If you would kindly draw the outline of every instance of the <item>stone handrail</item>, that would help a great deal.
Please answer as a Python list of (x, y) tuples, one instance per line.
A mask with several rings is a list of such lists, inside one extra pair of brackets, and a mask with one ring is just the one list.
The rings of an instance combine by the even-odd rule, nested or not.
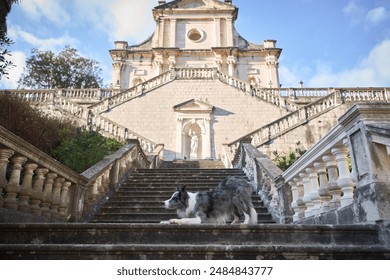
[[(280, 182), (283, 182), (281, 175), (282, 171), (267, 157), (256, 149), (254, 146), (249, 143), (242, 142), (239, 147), (232, 163), (232, 167), (242, 169), (245, 173), (250, 181), (254, 182), (257, 187), (256, 192), (261, 198), (264, 204), (272, 216), (274, 221), (283, 224), (291, 222), (291, 207), (284, 208), (285, 205), (289, 205), (290, 200), (288, 194), (285, 190)], [(283, 203), (280, 201), (286, 201)]]
[(81, 174), (76, 173), (17, 136), (0, 126), (0, 212), (2, 221), (7, 220), (7, 213), (18, 213), (28, 217), (29, 222), (40, 221), (61, 222), (68, 221), (80, 221), (85, 219), (87, 212), (94, 208), (100, 198), (104, 197), (107, 192), (114, 189), (125, 175), (136, 167), (149, 168), (155, 166), (151, 163), (157, 161), (153, 157), (150, 161), (143, 152), (138, 141), (130, 143)]
[(289, 102), (287, 98), (283, 97), (280, 93), (281, 93), (281, 89), (270, 89), (253, 86), (249, 83), (238, 79), (232, 76), (230, 76), (219, 71), (216, 71), (216, 76), (220, 81), (224, 83), (240, 90), (251, 96), (256, 97), (266, 102), (285, 109), (288, 111), (293, 111), (300, 107), (293, 103)]
[[(119, 140), (136, 139), (140, 141), (141, 145), (145, 152), (151, 153), (157, 144), (150, 140), (125, 127), (118, 124), (98, 114), (94, 114), (85, 107), (71, 100), (72, 96), (65, 97), (64, 90), (60, 90), (59, 94), (56, 90), (40, 91), (35, 91), (18, 90), (14, 91), (7, 91), (7, 94), (14, 94), (24, 100), (41, 105), (44, 104), (60, 110), (69, 115), (81, 126), (98, 130), (103, 135), (107, 137), (113, 137)], [(83, 91), (79, 89), (78, 93), (82, 93)], [(89, 91), (93, 93), (98, 91)]]
[(143, 83), (141, 83), (129, 89), (124, 90), (120, 92), (93, 105), (89, 106), (89, 110), (95, 114), (98, 114), (111, 109), (146, 93), (156, 88), (161, 86), (174, 80), (174, 71), (168, 71)]
[(88, 89), (59, 89), (58, 92), (59, 95), (68, 98), (72, 100), (77, 100), (78, 102), (83, 101), (88, 103), (100, 101), (100, 100), (113, 96), (117, 94), (121, 91), (120, 89), (104, 88), (90, 88)]
[(96, 115), (89, 111), (87, 124), (88, 128), (99, 132), (104, 136), (109, 137), (113, 137), (118, 140), (125, 141), (128, 139), (137, 139), (141, 144), (142, 149), (148, 154), (152, 152), (157, 146), (157, 144), (150, 140), (111, 120), (98, 114)]
[(390, 199), (388, 192), (390, 185), (389, 175), (390, 163), (390, 104), (382, 103), (360, 103), (355, 105), (339, 119), (339, 124), (335, 127), (314, 146), (310, 149), (297, 161), (283, 173), (268, 159), (249, 143), (241, 142), (238, 148), (233, 161), (233, 166), (243, 169), (250, 179), (258, 183), (258, 191), (268, 207), (275, 220), (282, 223), (292, 221), (299, 223), (308, 223), (312, 224), (329, 223), (339, 224), (348, 223), (374, 223), (379, 220), (385, 220), (390, 218)]
[(227, 144), (231, 153), (234, 154), (241, 141), (246, 141), (250, 140), (253, 146), (258, 147), (274, 139), (311, 120), (339, 105), (337, 92), (334, 92), (329, 95), (321, 98), (315, 101), (268, 124), (238, 139)]
[(293, 198), (291, 206), (294, 210), (294, 221), (309, 219), (319, 222), (325, 217), (339, 223), (373, 223), (377, 220), (390, 218), (390, 211), (384, 209), (390, 209), (390, 200), (381, 198), (386, 196), (386, 190), (390, 185), (389, 177), (390, 159), (389, 155), (390, 145), (390, 105), (385, 103), (379, 103), (357, 103), (339, 119), (339, 124), (335, 127), (313, 147), (309, 150), (282, 175), (286, 183), (291, 187)]

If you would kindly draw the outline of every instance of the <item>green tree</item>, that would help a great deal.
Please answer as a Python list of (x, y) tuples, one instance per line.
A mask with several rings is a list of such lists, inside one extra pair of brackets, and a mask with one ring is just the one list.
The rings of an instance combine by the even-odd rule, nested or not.
[(0, 80), (4, 77), (8, 78), (9, 72), (8, 72), (11, 66), (12, 68), (14, 65), (7, 57), (11, 56), (10, 52), (8, 51), (7, 47), (12, 44), (12, 41), (4, 34), (6, 33), (1, 33), (0, 36)]
[(40, 51), (36, 49), (32, 49), (30, 57), (26, 59), (26, 66), (22, 75), (18, 83), (18, 87), (37, 88), (98, 88), (102, 83), (100, 64), (94, 60), (80, 56), (77, 50), (68, 46), (67, 46), (57, 55), (50, 51)]

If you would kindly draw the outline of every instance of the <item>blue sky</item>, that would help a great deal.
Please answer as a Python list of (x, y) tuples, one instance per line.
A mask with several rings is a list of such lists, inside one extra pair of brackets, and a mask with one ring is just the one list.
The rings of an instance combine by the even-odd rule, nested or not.
[[(279, 70), (282, 87), (296, 87), (301, 79), (306, 87), (390, 87), (390, 0), (232, 0), (239, 9), (239, 16), (235, 25), (238, 32), (246, 39), (254, 43), (260, 43), (266, 39), (274, 39), (278, 41), (277, 46), (283, 49)], [(15, 42), (10, 49), (13, 53), (12, 59), (18, 66), (12, 69), (9, 79), (0, 80), (0, 88), (15, 88), (19, 77), (23, 69), (25, 59), (29, 56), (32, 48), (57, 52), (63, 49), (66, 44), (79, 50), (82, 55), (99, 61), (103, 70), (103, 78), (107, 84), (111, 82), (111, 61), (108, 50), (113, 48), (115, 40), (123, 40), (133, 44), (140, 43), (149, 37), (154, 30), (155, 23), (152, 17), (152, 8), (157, 5), (157, 0), (22, 0), (20, 5), (14, 5), (8, 17), (8, 34)]]

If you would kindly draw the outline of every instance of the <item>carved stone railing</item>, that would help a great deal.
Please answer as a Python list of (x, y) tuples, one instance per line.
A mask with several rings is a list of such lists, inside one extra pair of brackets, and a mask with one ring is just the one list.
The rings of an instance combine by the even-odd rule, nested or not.
[(105, 99), (89, 107), (89, 109), (92, 113), (96, 114), (104, 112), (122, 104), (142, 95), (159, 87), (174, 80), (175, 78), (175, 73), (173, 69), (149, 80), (143, 83), (137, 85), (129, 89), (124, 90), (118, 93), (111, 97)]
[[(76, 173), (50, 157), (7, 130), (0, 126), (0, 221), (11, 222), (23, 221), (32, 222), (54, 222), (81, 221), (87, 218), (87, 212), (91, 212), (98, 203), (99, 199), (103, 198), (110, 191), (114, 190), (126, 174), (136, 168), (147, 168), (156, 167), (160, 160), (153, 158), (149, 159), (143, 152), (138, 141), (134, 140), (116, 152), (81, 174)], [(154, 156), (161, 157), (161, 148), (159, 153)]]
[(88, 115), (87, 128), (97, 131), (104, 136), (109, 137), (114, 137), (115, 139), (123, 141), (127, 139), (136, 139), (139, 141), (142, 148), (145, 152), (149, 154), (153, 152), (158, 145), (152, 141), (140, 135), (117, 123), (111, 120), (100, 115), (95, 115), (90, 111)]
[(283, 182), (283, 178), (281, 177), (282, 171), (267, 157), (250, 144), (242, 142), (239, 147), (232, 163), (232, 166), (243, 170), (249, 179), (257, 185), (256, 193), (260, 196), (264, 204), (272, 216), (274, 221), (283, 224), (292, 222), (291, 215), (292, 217), (292, 211), (289, 205), (291, 195), (288, 190), (285, 189)]
[[(107, 137), (112, 137), (119, 140), (135, 139), (139, 140), (144, 151), (150, 154), (157, 145), (157, 144), (150, 140), (125, 127), (118, 124), (98, 114), (94, 114), (87, 108), (72, 100), (64, 95), (77, 94), (85, 93), (85, 90), (72, 90), (68, 92), (68, 90), (60, 90), (59, 94), (56, 90), (41, 91), (34, 91), (17, 90), (15, 91), (6, 91), (7, 94), (12, 94), (17, 96), (20, 98), (30, 102), (34, 105), (50, 107), (51, 110), (59, 110), (69, 116), (78, 123), (79, 126), (98, 131), (103, 135)], [(91, 95), (100, 91), (89, 90)]]
[(227, 144), (226, 143), (228, 151), (234, 155), (241, 141), (250, 141), (254, 147), (258, 147), (292, 130), (325, 113), (339, 105), (338, 96), (337, 92), (333, 92), (333, 93), (318, 100), (278, 119), (238, 139)]
[(339, 119), (339, 123), (324, 137), (287, 170), (283, 174), (249, 143), (242, 143), (238, 149), (233, 163), (235, 167), (243, 168), (249, 177), (258, 183), (260, 196), (264, 199), (275, 219), (280, 222), (287, 222), (292, 220), (297, 223), (319, 224), (324, 223), (333, 224), (374, 223), (380, 220), (390, 219), (390, 180), (389, 176), (390, 164), (390, 105), (382, 103), (366, 103), (355, 105)]
[(230, 76), (219, 71), (216, 71), (216, 77), (222, 82), (233, 87), (242, 91), (247, 94), (274, 105), (284, 109), (288, 111), (293, 111), (299, 108), (296, 104), (289, 102), (287, 98), (283, 97), (281, 94), (281, 89), (271, 89), (256, 87), (247, 82), (240, 80), (236, 77)]

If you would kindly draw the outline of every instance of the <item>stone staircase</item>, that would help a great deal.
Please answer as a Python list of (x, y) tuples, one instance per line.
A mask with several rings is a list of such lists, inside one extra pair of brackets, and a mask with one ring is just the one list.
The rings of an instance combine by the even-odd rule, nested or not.
[[(169, 199), (178, 186), (186, 186), (188, 191), (192, 192), (209, 190), (216, 186), (220, 181), (229, 176), (236, 176), (245, 177), (244, 171), (236, 169), (224, 169), (223, 163), (219, 161), (211, 161), (204, 160), (200, 161), (184, 161), (164, 162), (159, 169), (140, 169), (131, 175), (117, 192), (101, 207), (99, 212), (94, 217), (93, 222), (98, 223), (158, 223), (161, 221), (176, 218), (176, 211), (162, 208), (162, 201)], [(272, 217), (262, 203), (259, 197), (254, 195), (252, 199), (257, 212), (259, 223), (273, 223)]]
[[(170, 197), (176, 186), (185, 184), (192, 191), (210, 189), (228, 175), (245, 176), (241, 170), (225, 169), (217, 162), (198, 161), (163, 163), (162, 168), (154, 170), (141, 169), (131, 175), (121, 187), (101, 208), (90, 223), (0, 224), (0, 259), (6, 259), (109, 260), (152, 259), (156, 260), (179, 259), (266, 259), (270, 260), (289, 259), (390, 259), (390, 248), (383, 240), (382, 227), (378, 225), (285, 225), (275, 224), (258, 198), (254, 202), (259, 215), (259, 225), (213, 225), (209, 224), (195, 225), (172, 225), (160, 224), (159, 221), (177, 217), (175, 212), (162, 208), (161, 202)], [(200, 169), (195, 166), (208, 166), (213, 169)]]

